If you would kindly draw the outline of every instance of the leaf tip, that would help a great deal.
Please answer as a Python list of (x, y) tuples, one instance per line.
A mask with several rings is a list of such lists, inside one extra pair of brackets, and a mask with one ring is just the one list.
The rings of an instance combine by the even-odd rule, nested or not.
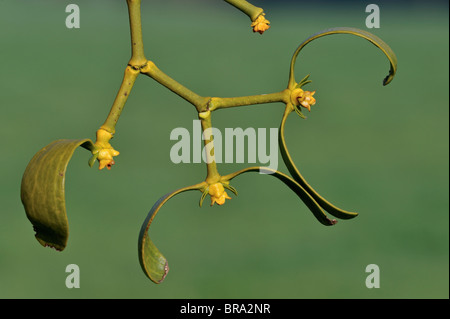
[(388, 75), (383, 81), (383, 86), (386, 86), (387, 85), (392, 81), (393, 77), (392, 75)]
[[(33, 229), (35, 232), (35, 237), (40, 244), (44, 247), (48, 247), (53, 249), (59, 252), (63, 251), (65, 249), (66, 245), (63, 241), (59, 240), (58, 241), (55, 236), (54, 238), (48, 236), (43, 230), (41, 233), (40, 229), (35, 226), (34, 225)], [(51, 239), (55, 239), (57, 240), (49, 240)]]
[(159, 283), (158, 284), (163, 282), (165, 279), (169, 271), (169, 268), (167, 260), (166, 261), (164, 267), (164, 272), (160, 280), (159, 280), (155, 283)]

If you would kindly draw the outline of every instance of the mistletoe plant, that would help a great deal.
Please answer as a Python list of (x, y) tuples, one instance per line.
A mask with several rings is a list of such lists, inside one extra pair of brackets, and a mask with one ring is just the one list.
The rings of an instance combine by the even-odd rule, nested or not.
[[(200, 206), (209, 194), (212, 204), (223, 205), (230, 197), (227, 190), (237, 196), (237, 191), (231, 184), (232, 180), (242, 174), (252, 172), (260, 172), (276, 178), (285, 184), (303, 201), (320, 223), (329, 226), (336, 224), (336, 220), (329, 218), (325, 212), (339, 219), (350, 219), (356, 217), (357, 213), (343, 210), (333, 205), (317, 193), (305, 180), (295, 165), (288, 151), (284, 135), (286, 119), (293, 111), (305, 120), (304, 109), (310, 110), (316, 104), (315, 91), (308, 91), (303, 88), (311, 82), (308, 75), (298, 82), (295, 80), (294, 69), (297, 58), (302, 49), (312, 41), (328, 35), (345, 34), (357, 36), (369, 41), (381, 50), (390, 61), (390, 71), (383, 84), (388, 85), (395, 75), (397, 64), (396, 56), (388, 45), (376, 36), (368, 32), (352, 28), (334, 28), (319, 32), (311, 36), (301, 43), (295, 51), (290, 62), (289, 76), (286, 89), (274, 93), (237, 97), (218, 97), (200, 96), (182, 85), (159, 69), (154, 62), (145, 57), (142, 37), (140, 0), (127, 0), (130, 26), (132, 55), (125, 70), (124, 77), (109, 114), (104, 123), (97, 131), (95, 144), (89, 138), (73, 140), (64, 139), (55, 141), (40, 150), (31, 160), (24, 173), (21, 188), (21, 198), (28, 218), (34, 227), (36, 239), (44, 246), (49, 246), (61, 251), (66, 247), (69, 230), (65, 206), (65, 196), (64, 185), (67, 166), (75, 149), (80, 146), (90, 151), (92, 155), (89, 161), (91, 168), (97, 160), (100, 168), (111, 169), (119, 152), (112, 147), (110, 142), (116, 132), (115, 128), (124, 106), (139, 75), (145, 75), (153, 79), (193, 105), (197, 111), (203, 132), (206, 152), (206, 178), (199, 183), (178, 189), (163, 196), (152, 207), (140, 230), (138, 246), (139, 261), (145, 274), (155, 283), (161, 283), (166, 276), (169, 268), (166, 259), (155, 246), (149, 236), (149, 228), (156, 215), (167, 201), (179, 193), (190, 191), (200, 191)], [(220, 174), (214, 158), (213, 135), (206, 136), (206, 131), (212, 128), (212, 117), (216, 110), (242, 106), (277, 102), (285, 104), (279, 131), (279, 142), (280, 152), (290, 175), (265, 167), (249, 167), (227, 175)], [(252, 31), (262, 34), (271, 27), (263, 10), (243, 0), (224, 0), (250, 17)]]

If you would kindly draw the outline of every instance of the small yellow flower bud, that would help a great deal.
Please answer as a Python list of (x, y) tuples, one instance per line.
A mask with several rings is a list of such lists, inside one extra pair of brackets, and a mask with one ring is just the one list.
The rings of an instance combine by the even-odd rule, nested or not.
[(103, 169), (103, 168), (107, 167), (108, 170), (110, 170), (112, 166), (113, 165), (115, 164), (114, 160), (108, 160), (104, 159), (106, 160), (99, 160), (99, 170)]
[(315, 98), (313, 96), (315, 93), (315, 91), (312, 92), (308, 91), (303, 91), (301, 88), (297, 88), (292, 91), (291, 96), (291, 100), (294, 105), (300, 105), (306, 108), (307, 108), (309, 112), (311, 110), (311, 106), (315, 104), (316, 102)]
[(311, 92), (307, 91), (305, 91), (303, 95), (299, 101), (302, 106), (308, 109), (308, 111), (310, 111), (312, 104), (313, 106), (316, 102), (315, 98), (313, 96), (315, 93), (315, 91)]
[(270, 28), (270, 21), (266, 20), (264, 16), (265, 15), (263, 12), (262, 14), (258, 16), (258, 17), (251, 25), (252, 29), (253, 27), (253, 32), (257, 32), (261, 34), (262, 34), (267, 30)]
[(211, 198), (211, 207), (215, 202), (219, 205), (223, 205), (224, 204), (226, 199), (231, 199), (225, 191), (223, 185), (220, 183), (216, 183), (209, 186), (209, 194)]
[(98, 155), (97, 158), (99, 162), (99, 168), (100, 170), (107, 167), (108, 171), (115, 163), (113, 157), (121, 154), (110, 145), (109, 141), (112, 137), (112, 133), (109, 132), (103, 129), (99, 129), (97, 132), (97, 140), (94, 145), (98, 151)]

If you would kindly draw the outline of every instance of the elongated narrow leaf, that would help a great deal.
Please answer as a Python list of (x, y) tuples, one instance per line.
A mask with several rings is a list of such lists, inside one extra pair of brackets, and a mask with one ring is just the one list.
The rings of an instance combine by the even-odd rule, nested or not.
[(21, 186), (21, 199), (25, 209), (28, 218), (34, 227), (36, 239), (44, 246), (49, 246), (61, 251), (66, 247), (69, 233), (69, 228), (65, 204), (65, 179), (67, 166), (76, 148), (80, 146), (89, 150), (92, 150), (94, 146), (91, 140), (87, 139), (70, 140), (66, 139), (55, 141), (42, 149), (31, 159), (23, 175)]
[(297, 196), (301, 199), (310, 210), (319, 222), (320, 222), (324, 225), (329, 226), (336, 224), (337, 220), (330, 220), (316, 201), (302, 186), (290, 177), (278, 171), (265, 167), (250, 167), (231, 174), (227, 175), (222, 178), (225, 180), (230, 180), (244, 173), (251, 172), (257, 172), (269, 175), (274, 177), (281, 181), (293, 191), (295, 192)]
[(294, 69), (296, 60), (299, 53), (307, 44), (314, 40), (324, 36), (339, 34), (349, 34), (357, 36), (366, 39), (380, 49), (388, 58), (390, 63), (390, 67), (389, 74), (385, 77), (383, 81), (383, 85), (386, 85), (390, 83), (394, 77), (397, 70), (397, 58), (395, 54), (391, 48), (382, 40), (378, 37), (371, 33), (366, 31), (354, 28), (342, 27), (333, 28), (321, 31), (311, 36), (301, 43), (294, 53), (291, 62), (290, 68), (289, 85), (290, 87), (295, 85)]
[(174, 196), (183, 192), (191, 190), (198, 190), (200, 189), (198, 185), (182, 188), (167, 194), (162, 197), (154, 204), (141, 227), (138, 243), (138, 252), (140, 264), (145, 274), (149, 278), (155, 283), (161, 283), (165, 278), (169, 270), (168, 263), (166, 259), (154, 244), (148, 234), (150, 225), (158, 212), (165, 203)]
[(286, 120), (288, 116), (291, 112), (291, 108), (287, 107), (282, 119), (279, 131), (279, 142), (280, 152), (282, 156), (284, 162), (290, 173), (294, 179), (296, 181), (312, 196), (319, 205), (329, 213), (334, 216), (338, 218), (345, 219), (350, 219), (356, 217), (358, 214), (354, 212), (349, 212), (341, 209), (333, 205), (326, 200), (321, 196), (308, 184), (295, 165), (288, 151), (284, 135), (285, 125)]

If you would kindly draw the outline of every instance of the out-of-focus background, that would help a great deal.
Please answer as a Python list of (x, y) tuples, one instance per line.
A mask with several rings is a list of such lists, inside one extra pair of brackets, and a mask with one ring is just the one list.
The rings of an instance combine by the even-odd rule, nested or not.
[[(142, 1), (143, 30), (146, 56), (162, 70), (200, 95), (228, 97), (276, 92), (286, 87), (290, 59), (297, 46), (312, 33), (332, 27), (347, 26), (368, 30), (385, 40), (398, 55), (398, 74), (391, 84), (383, 88), (382, 81), (390, 66), (383, 53), (363, 39), (347, 35), (321, 38), (304, 48), (296, 64), (296, 79), (311, 74), (310, 90), (316, 90), (317, 103), (305, 121), (294, 115), (288, 119), (286, 131), (289, 150), (301, 172), (313, 187), (337, 206), (361, 213), (357, 218), (327, 228), (318, 223), (302, 202), (278, 180), (256, 174), (243, 175), (232, 182), (240, 194), (222, 206), (198, 208), (199, 193), (184, 193), (169, 201), (152, 224), (152, 238), (169, 261), (170, 272), (162, 285), (150, 283), (141, 270), (137, 255), (137, 240), (141, 224), (155, 201), (169, 191), (201, 181), (205, 176), (204, 164), (172, 164), (168, 153), (175, 142), (169, 139), (171, 130), (181, 126), (192, 132), (192, 121), (197, 116), (192, 106), (148, 77), (139, 77), (119, 121), (113, 146), (121, 152), (111, 172), (88, 167), (89, 153), (80, 148), (69, 163), (66, 181), (66, 197), (70, 231), (68, 247), (61, 253), (39, 246), (20, 200), (20, 179), (29, 160), (38, 150), (54, 140), (64, 138), (95, 138), (95, 132), (108, 114), (131, 54), (126, 1), (43, 1), (0, 0), (0, 298), (449, 298), (449, 90), (449, 26), (447, 1), (380, 1), (381, 29), (366, 29), (366, 1), (253, 1), (264, 8), (272, 27), (263, 35), (251, 33), (249, 18), (223, 1)], [(278, 128), (284, 107), (281, 103), (232, 109), (214, 113), (214, 127)], [(65, 7), (72, 2), (80, 5), (81, 28), (67, 30)], [(67, 264), (80, 266), (80, 289), (68, 289), (65, 285)], [(380, 267), (380, 288), (367, 289), (365, 282), (369, 263)], [(244, 164), (219, 164), (222, 175), (249, 165)], [(287, 173), (280, 156), (278, 169)]]

